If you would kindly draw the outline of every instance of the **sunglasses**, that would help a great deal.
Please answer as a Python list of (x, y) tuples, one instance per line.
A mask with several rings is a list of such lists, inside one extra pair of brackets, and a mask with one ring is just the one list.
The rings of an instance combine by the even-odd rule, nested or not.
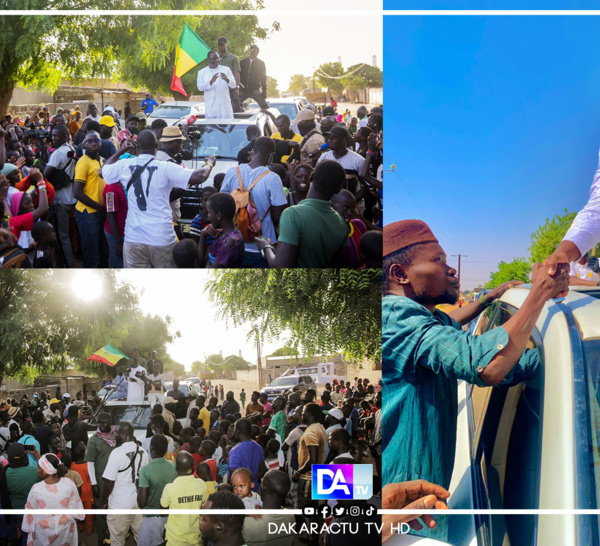
[(95, 138), (93, 139), (85, 139), (84, 142), (95, 144), (100, 143), (100, 139)]

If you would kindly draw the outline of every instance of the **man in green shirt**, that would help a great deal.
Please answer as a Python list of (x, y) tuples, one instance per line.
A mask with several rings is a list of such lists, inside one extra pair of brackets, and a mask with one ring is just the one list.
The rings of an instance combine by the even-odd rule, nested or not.
[(37, 471), (37, 466), (29, 465), (28, 456), (23, 444), (13, 443), (7, 448), (7, 453), (9, 464), (6, 470), (6, 483), (8, 491), (12, 498), (12, 509), (24, 509), (31, 487), (36, 483), (40, 481)]
[(284, 398), (278, 397), (273, 401), (272, 407), (274, 415), (270, 423), (270, 427), (274, 429), (276, 433), (280, 436), (282, 443), (285, 439), (286, 414), (284, 410), (286, 402)]
[[(137, 499), (139, 508), (145, 509), (160, 509), (160, 500), (164, 489), (166, 485), (173, 482), (177, 477), (177, 472), (174, 462), (164, 459), (168, 448), (168, 440), (163, 434), (156, 434), (151, 438), (150, 447), (151, 459), (148, 464), (141, 469), (139, 475), (139, 486)], [(150, 546), (158, 546), (164, 542), (163, 532), (169, 516), (154, 516), (150, 515), (143, 518), (138, 538), (138, 543)]]
[(234, 113), (243, 111), (240, 105), (239, 98), (240, 76), (240, 63), (238, 57), (228, 52), (228, 43), (227, 38), (222, 36), (218, 38), (217, 46), (220, 59), (220, 65), (228, 67), (234, 75), (236, 84), (235, 88), (229, 89), (231, 102)]
[[(99, 416), (97, 432), (90, 438), (87, 447), (84, 460), (88, 465), (88, 471), (92, 485), (94, 507), (98, 509), (102, 507), (101, 499), (102, 499), (104, 481), (102, 477), (108, 461), (110, 454), (116, 445), (116, 431), (112, 424), (111, 414), (102, 412)], [(105, 516), (97, 515), (95, 519), (98, 541), (98, 545), (102, 546), (107, 528), (107, 521)]]
[(286, 209), (282, 212), (280, 221), (277, 253), (268, 238), (257, 240), (257, 244), (271, 268), (318, 268), (349, 267), (348, 229), (344, 220), (331, 206), (330, 199), (341, 190), (346, 178), (344, 168), (337, 162), (330, 160), (324, 160), (318, 163), (313, 174), (313, 179), (306, 198), (297, 205)]

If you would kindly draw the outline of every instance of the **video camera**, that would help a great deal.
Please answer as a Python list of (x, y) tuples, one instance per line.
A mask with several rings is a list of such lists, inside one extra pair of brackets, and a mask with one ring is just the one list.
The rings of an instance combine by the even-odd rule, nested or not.
[(24, 131), (24, 138), (31, 138), (44, 139), (49, 136), (49, 130), (47, 125), (45, 128), (40, 123), (36, 124), (34, 129), (30, 128), (34, 126), (32, 126)]

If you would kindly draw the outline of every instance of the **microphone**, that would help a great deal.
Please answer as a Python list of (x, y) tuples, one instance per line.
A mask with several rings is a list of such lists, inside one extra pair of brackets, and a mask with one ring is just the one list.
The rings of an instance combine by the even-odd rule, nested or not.
[(323, 152), (325, 152), (329, 150), (330, 148), (328, 143), (324, 143), (324, 144), (320, 146), (320, 150)]
[(66, 155), (67, 155), (68, 158), (72, 159), (76, 158), (76, 154), (75, 151), (71, 150), (69, 150)]

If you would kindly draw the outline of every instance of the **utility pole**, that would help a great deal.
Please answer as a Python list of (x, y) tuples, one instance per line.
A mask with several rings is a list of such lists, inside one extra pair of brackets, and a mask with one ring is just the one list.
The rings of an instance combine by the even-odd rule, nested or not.
[(261, 357), (260, 336), (258, 324), (255, 324), (256, 337), (257, 341), (257, 362), (258, 374), (259, 390), (261, 389), (263, 384), (262, 381), (262, 376)]
[(462, 287), (460, 283), (461, 281), (461, 258), (464, 257), (468, 257), (468, 256), (460, 254), (451, 256), (456, 257), (458, 258), (458, 270), (459, 290), (463, 288)]

